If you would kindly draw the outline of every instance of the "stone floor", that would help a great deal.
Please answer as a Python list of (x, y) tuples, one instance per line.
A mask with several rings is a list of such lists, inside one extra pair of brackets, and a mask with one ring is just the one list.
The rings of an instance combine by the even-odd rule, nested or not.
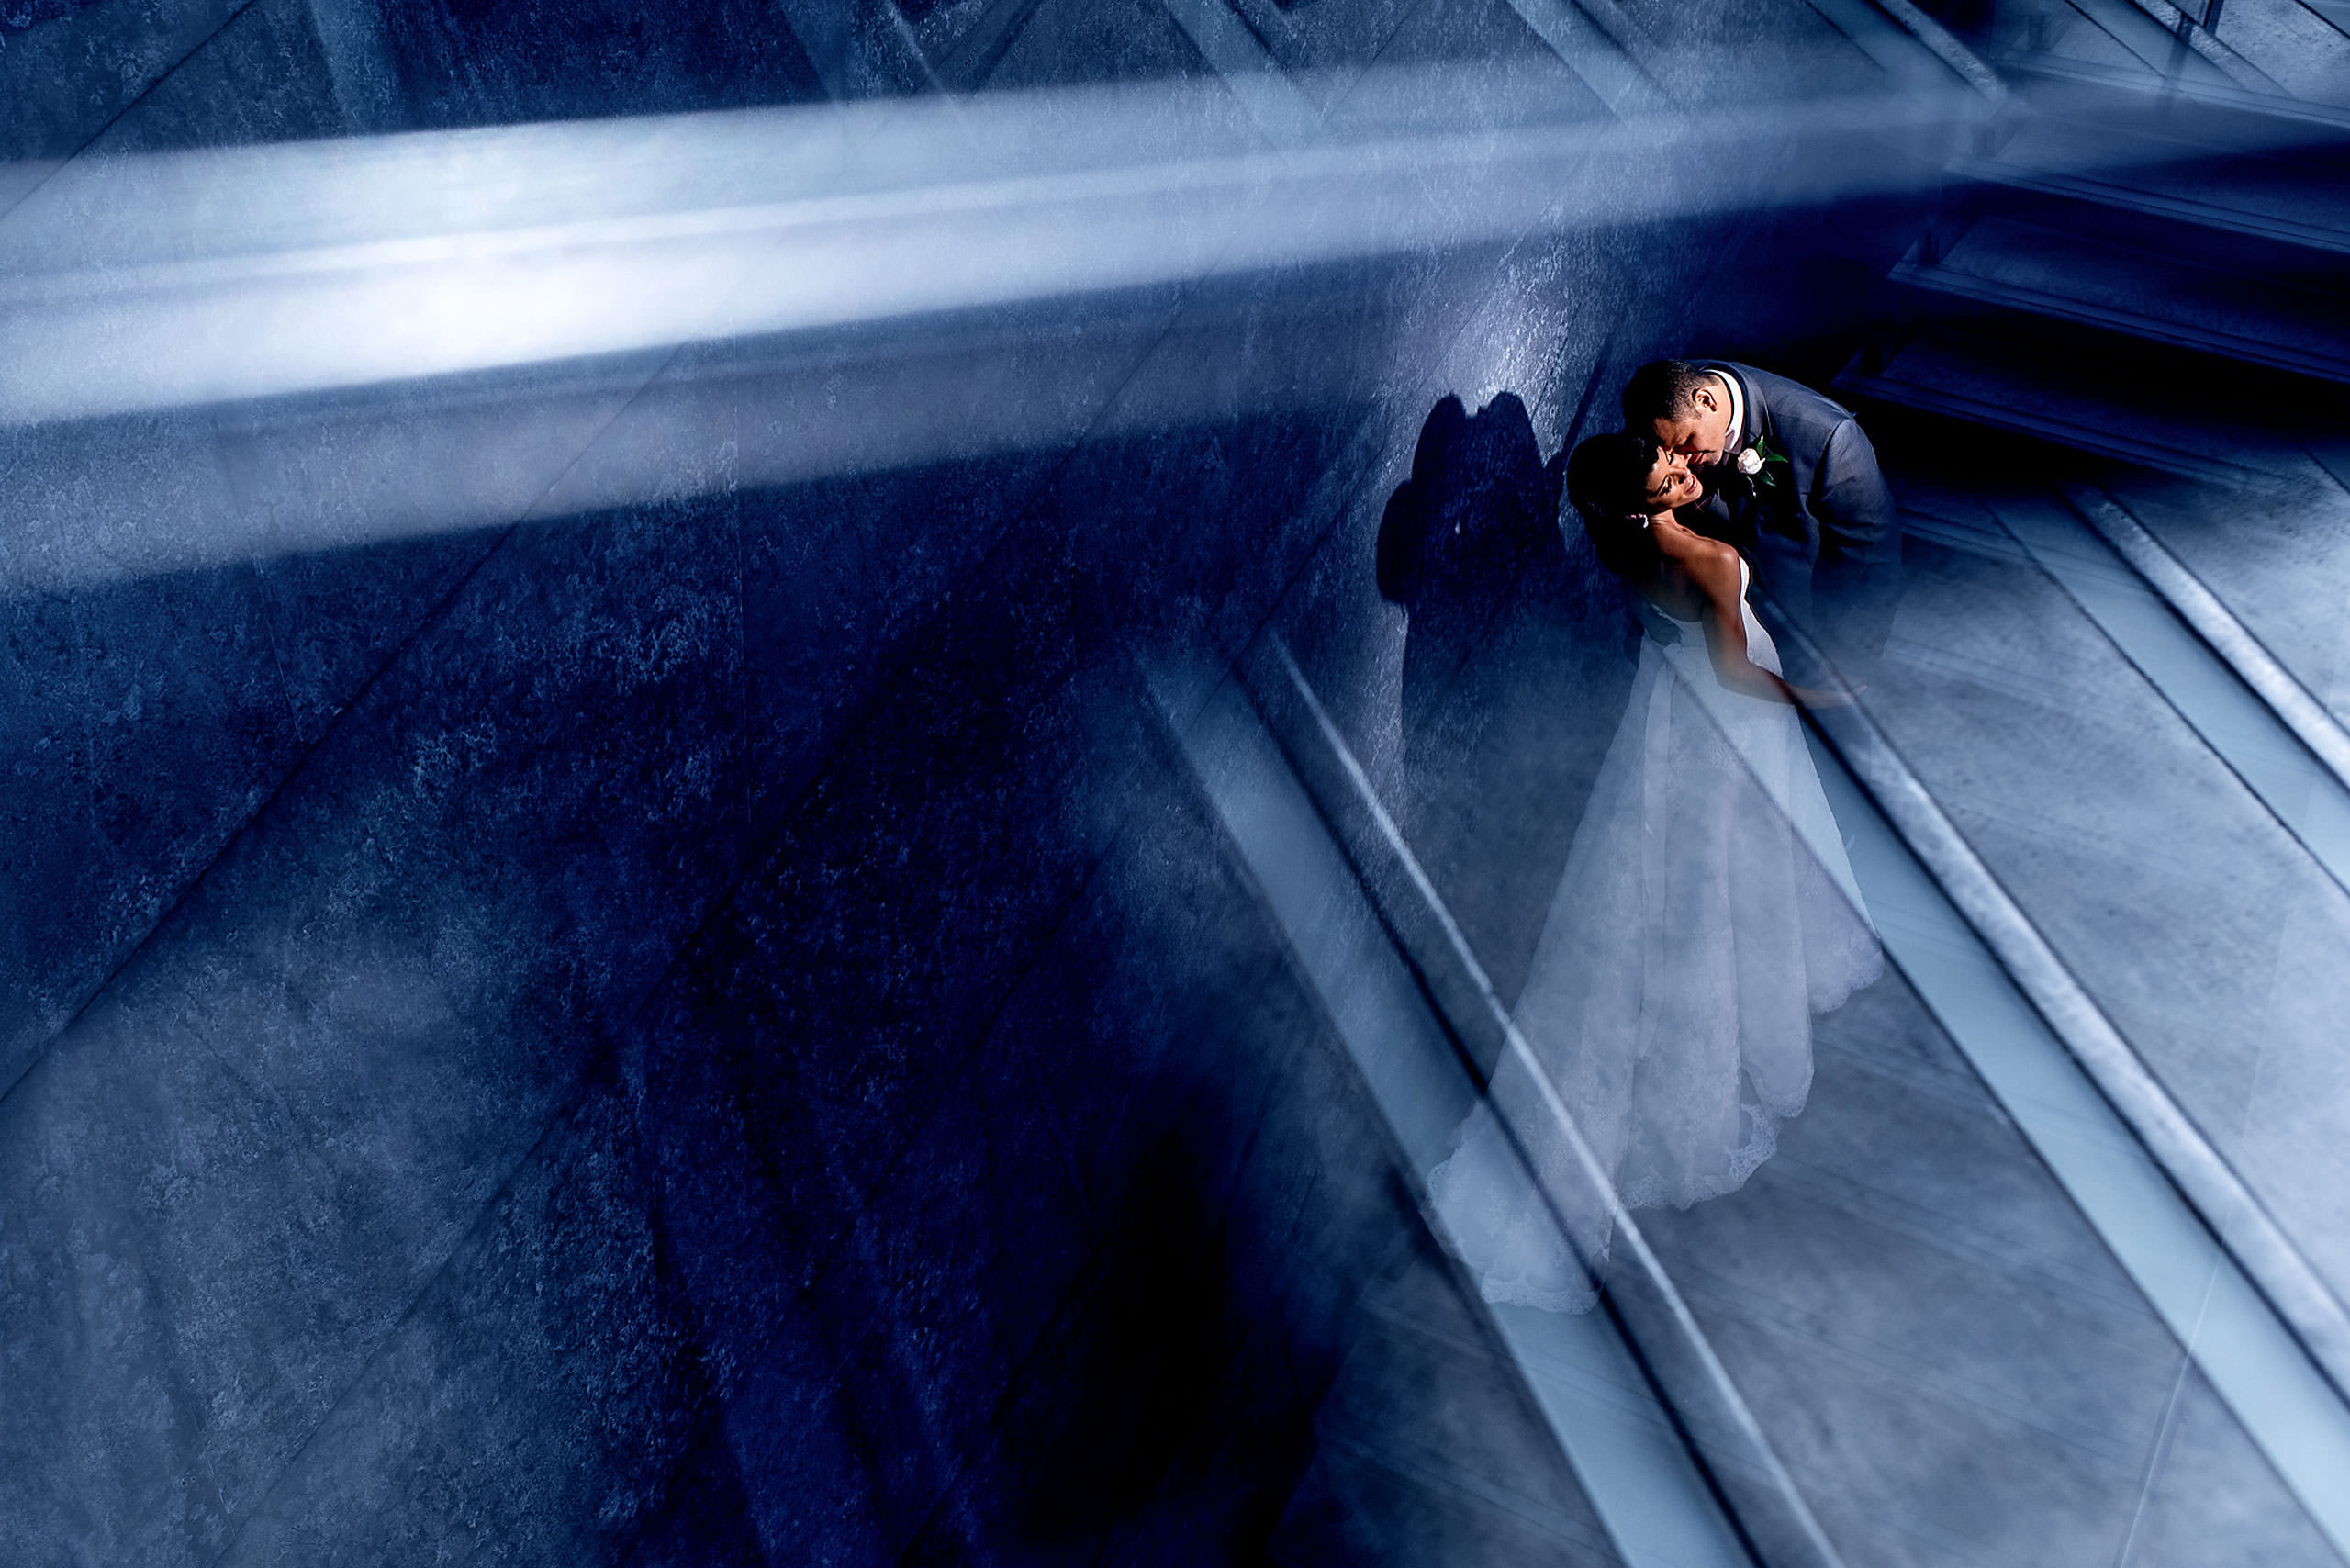
[[(1173, 655), (1214, 673), (1279, 633), (1500, 998), (1515, 995), (1629, 678), (1621, 604), (1558, 512), (1556, 452), (1613, 421), (1614, 387), (1643, 360), (1689, 348), (1752, 355), (1825, 386), (1886, 302), (1932, 193), (1876, 187), (1478, 230), (1473, 241), (1198, 275), (825, 334), (754, 336), (301, 395), (14, 420), (0, 436), (0, 1559), (32, 1562), (1656, 1562), (1625, 1484), (1561, 1419), (1561, 1385), (1671, 1453), (1644, 1478), (1715, 1508), (1652, 1370), (1538, 1367), (1431, 1236), (1348, 998), (1326, 990), (1156, 684)], [(137, 216), (87, 204), (187, 151), (573, 122), (626, 140), (644, 117), (1176, 82), (1210, 95), (1222, 136), (1306, 152), (1413, 116), (1364, 84), (1483, 82), (1458, 119), (1504, 150), (1525, 123), (1597, 133), (1639, 115), (1954, 87), (1949, 65), (1885, 13), (1851, 2), (1686, 8), (1639, 0), (969, 0), (682, 6), (33, 0), (0, 16), (0, 268), (46, 287), (61, 244), (135, 282)], [(1871, 713), (2174, 1096), (2338, 1288), (2350, 1292), (2335, 1030), (2350, 895), (2142, 666), (2017, 541), (2077, 480), (2127, 506), (2333, 711), (2350, 718), (2333, 404), (2264, 421), (2170, 404), (2129, 433), (2179, 458), (2168, 468), (2000, 446), (1996, 479), (1873, 408), (1912, 529), (1909, 591)], [(1849, 1563), (2319, 1564), (2333, 1551), (1916, 988), (1896, 974), (1822, 1024), (1813, 1103), (1742, 1193), (1643, 1222), (1667, 1282), (1835, 1555)], [(2195, 54), (2192, 81), (2337, 97), (2324, 9), (2231, 0), (2235, 54)], [(2047, 10), (2028, 46), (2074, 70), (2147, 70), (2145, 14), (2087, 0)], [(2050, 387), (1944, 323), (1908, 342), (1915, 386), (2023, 405)], [(2288, 486), (2240, 502), (2193, 474), (2279, 466)], [(2283, 298), (2197, 320), (2278, 343)], [(1368, 918), (1353, 930), (1405, 994), (1410, 958)], [(258, 197), (224, 251), (265, 249), (273, 209)], [(2031, 283), (1986, 230), (1978, 282)], [(1992, 51), (2028, 40), (1998, 14), (1969, 36)]]

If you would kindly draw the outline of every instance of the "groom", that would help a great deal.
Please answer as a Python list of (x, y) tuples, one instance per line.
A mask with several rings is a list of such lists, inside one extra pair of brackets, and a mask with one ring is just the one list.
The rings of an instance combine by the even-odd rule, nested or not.
[[(1653, 435), (1665, 448), (1683, 454), (1707, 487), (1694, 525), (1745, 552), (1753, 566), (1762, 614), (1795, 622), (1852, 685), (1870, 679), (1887, 637), (1899, 589), (1901, 548), (1898, 515), (1869, 441), (1849, 409), (1790, 379), (1731, 362), (1662, 360), (1641, 366), (1621, 394), (1627, 429)], [(1798, 684), (1818, 684), (1822, 677), (1797, 645), (1781, 647), (1789, 678)]]

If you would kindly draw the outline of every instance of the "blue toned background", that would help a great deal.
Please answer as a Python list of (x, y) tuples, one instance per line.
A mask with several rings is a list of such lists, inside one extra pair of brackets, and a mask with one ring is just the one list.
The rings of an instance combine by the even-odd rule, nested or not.
[[(1684, 349), (1753, 358), (1826, 386), (1894, 308), (1887, 280), (1939, 194), (1930, 164), (1812, 174), (1809, 106), (1953, 75), (1892, 25), (1825, 7), (1225, 0), (0, 0), (0, 252), (9, 267), (0, 481), (0, 1558), (10, 1564), (1623, 1562), (1425, 1222), (1390, 1129), (1185, 750), (1167, 694), (1281, 633), (1507, 995), (1515, 991), (1629, 678), (1621, 606), (1556, 515), (1555, 453), (1616, 420), (1615, 388), (1643, 360)], [(68, 404), (169, 364), (328, 364), (399, 329), (355, 308), (289, 346), (151, 316), (35, 375), (44, 302), (270, 261), (361, 165), (237, 161), (259, 149), (351, 147), (454, 170), (526, 126), (695, 137), (739, 121), (658, 117), (914, 103), (1028, 136), (1074, 157), (1102, 100), (1025, 92), (1177, 83), (1195, 96), (1147, 100), (1255, 150), (1336, 146), (1348, 127), (1464, 128), (1591, 173), (1586, 215), (1426, 181), (1407, 240), (1203, 255), (1065, 290), (983, 286), (970, 248), (875, 252), (939, 295), (928, 308), (584, 340), (576, 353), (449, 359), (435, 370)], [(1689, 104), (1756, 111), (1727, 147), (1674, 153), (1669, 195), (1607, 173), (1603, 130)], [(703, 307), (665, 260), (611, 286), (605, 321)], [(433, 231), (351, 240), (359, 267), (415, 265)], [(610, 175), (651, 210), (692, 181), (686, 163)]]

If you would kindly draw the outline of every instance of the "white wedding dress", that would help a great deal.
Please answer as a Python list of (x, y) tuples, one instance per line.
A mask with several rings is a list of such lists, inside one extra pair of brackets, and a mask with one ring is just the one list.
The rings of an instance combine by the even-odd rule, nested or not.
[[(1604, 1260), (1613, 1226), (1601, 1174), (1627, 1207), (1686, 1205), (1736, 1190), (1775, 1149), (1777, 1123), (1800, 1112), (1811, 1081), (1810, 1021), (1880, 975), (1882, 958), (1793, 707), (1729, 692), (1716, 678), (1699, 622), (1680, 622), (1678, 643), (1643, 638), (1630, 701), (1595, 785), (1514, 1015), (1533, 1060), (1508, 1056), (1428, 1184), (1439, 1227), (1493, 1301), (1580, 1312), (1596, 1299), (1591, 1276), (1575, 1259)], [(1750, 658), (1778, 674), (1776, 647), (1740, 597)], [(1572, 1120), (1587, 1155), (1559, 1125), (1561, 1112)], [(1529, 1165), (1550, 1197), (1547, 1204), (1528, 1180)]]

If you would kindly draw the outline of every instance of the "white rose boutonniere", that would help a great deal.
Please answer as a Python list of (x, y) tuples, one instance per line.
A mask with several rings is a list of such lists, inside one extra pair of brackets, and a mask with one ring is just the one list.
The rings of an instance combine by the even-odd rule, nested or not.
[(1790, 466), (1788, 459), (1774, 449), (1766, 436), (1738, 451), (1733, 458), (1733, 465), (1738, 473), (1750, 482), (1755, 491), (1774, 491)]

